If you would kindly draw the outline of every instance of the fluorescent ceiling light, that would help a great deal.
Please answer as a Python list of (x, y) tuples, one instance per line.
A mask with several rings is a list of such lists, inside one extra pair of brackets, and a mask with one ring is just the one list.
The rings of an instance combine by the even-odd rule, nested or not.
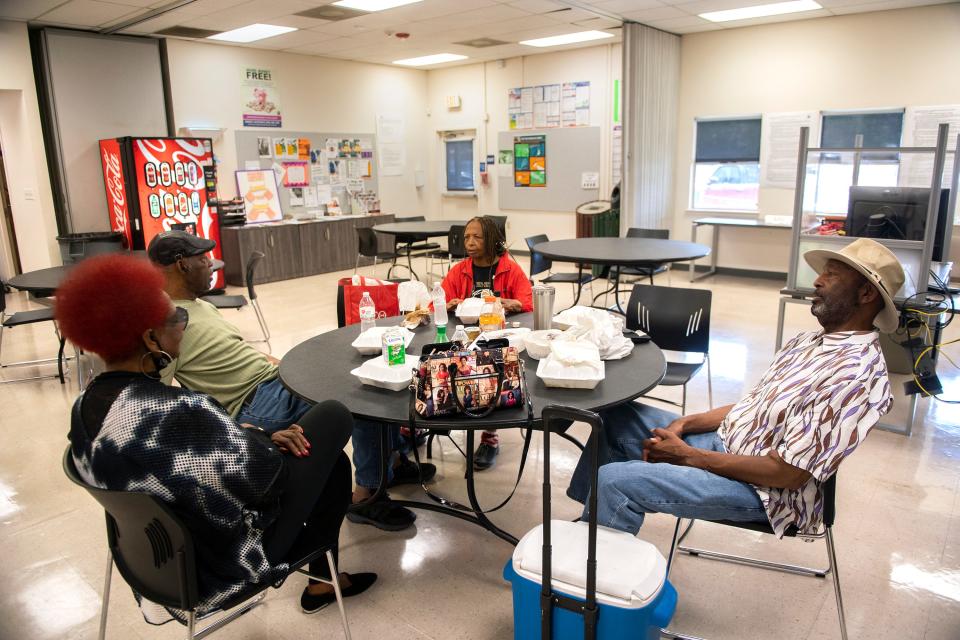
[(268, 38), (298, 30), (296, 28), (283, 26), (256, 23), (247, 26), (213, 35), (208, 37), (208, 39), (242, 43), (246, 43)]
[(467, 56), (456, 54), (444, 53), (436, 54), (419, 57), (393, 61), (393, 64), (408, 66), (424, 66), (449, 62), (467, 59)]
[(520, 41), (518, 44), (536, 47), (547, 47), (609, 38), (613, 38), (613, 34), (601, 31), (591, 30), (548, 37), (530, 40)]
[(362, 11), (375, 12), (415, 3), (422, 0), (341, 0), (333, 3), (333, 5)]
[(699, 17), (712, 22), (722, 22), (780, 15), (822, 9), (821, 5), (813, 0), (797, 0), (793, 1), (774, 3), (699, 14)]

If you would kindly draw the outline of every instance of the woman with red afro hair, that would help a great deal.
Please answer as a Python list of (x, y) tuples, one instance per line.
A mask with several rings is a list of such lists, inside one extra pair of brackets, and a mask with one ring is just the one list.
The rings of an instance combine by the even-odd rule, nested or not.
[[(189, 314), (173, 304), (163, 289), (164, 277), (146, 260), (115, 254), (87, 259), (74, 268), (56, 292), (56, 318), (65, 337), (83, 349), (100, 355), (106, 363), (106, 371), (95, 378), (74, 404), (69, 435), (73, 460), (81, 477), (91, 485), (111, 490), (146, 492), (166, 502), (190, 524), (197, 552), (200, 615), (230, 605), (252, 584), (280, 583), (290, 570), (286, 556), (295, 547), (331, 548), (326, 558), (309, 563), (310, 574), (326, 580), (336, 573), (338, 534), (351, 498), (351, 466), (343, 450), (352, 433), (353, 421), (348, 409), (334, 400), (313, 406), (294, 427), (270, 434), (258, 428), (239, 424), (210, 396), (160, 383), (159, 371), (177, 357)], [(311, 580), (300, 601), (304, 611), (312, 613), (335, 601), (333, 583)], [(371, 586), (378, 577), (374, 573), (337, 574), (343, 597), (357, 595)], [(182, 622), (193, 615), (169, 608), (168, 613)], [(153, 613), (157, 607), (143, 607), (149, 622), (160, 622)]]

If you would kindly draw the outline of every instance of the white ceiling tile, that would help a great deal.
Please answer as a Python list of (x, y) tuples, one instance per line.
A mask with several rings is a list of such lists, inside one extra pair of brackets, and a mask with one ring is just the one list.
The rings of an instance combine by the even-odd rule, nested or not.
[(316, 30), (341, 36), (348, 36), (365, 32), (370, 31), (370, 28), (357, 23), (355, 19), (347, 19), (349, 20), (332, 21), (327, 24), (316, 27)]
[(622, 25), (621, 21), (607, 18), (595, 18), (578, 22), (572, 23), (584, 29), (595, 30), (600, 30), (618, 27)]
[(605, 11), (622, 15), (640, 10), (664, 6), (664, 3), (657, 0), (605, 0), (602, 2), (595, 3), (594, 6)]
[(692, 0), (676, 7), (689, 15), (698, 15), (707, 12), (721, 11), (760, 5), (769, 4), (772, 0)]
[(49, 11), (58, 5), (63, 4), (64, 0), (5, 0), (0, 3), (0, 18), (19, 20), (31, 20)]
[(280, 17), (270, 19), (270, 24), (281, 26), (293, 27), (299, 29), (308, 29), (328, 24), (331, 21), (292, 15)]
[(90, 27), (95, 27), (122, 19), (142, 12), (142, 10), (134, 7), (95, 0), (70, 0), (70, 1), (45, 13), (40, 17), (42, 21), (46, 21)]
[(257, 48), (280, 49), (286, 49), (318, 43), (336, 39), (336, 36), (329, 34), (324, 34), (316, 31), (308, 30), (299, 30), (297, 31), (288, 33), (257, 41), (250, 43), (250, 47)]
[(651, 26), (661, 29), (668, 30), (675, 27), (708, 26), (718, 24), (703, 19), (696, 16), (683, 16), (665, 19), (653, 20), (647, 23)]
[(835, 15), (881, 11), (906, 8), (938, 4), (945, 4), (957, 1), (955, 0), (887, 0), (880, 2), (875, 2), (862, 4), (862, 0), (857, 0), (858, 4), (841, 6), (834, 4), (824, 7), (831, 11)]
[(663, 7), (651, 8), (625, 14), (625, 17), (638, 22), (645, 23), (649, 21), (660, 20), (683, 17), (690, 15), (676, 7), (662, 6)]
[(723, 28), (728, 29), (783, 22), (787, 22), (825, 17), (830, 17), (832, 12), (824, 9), (787, 15), (773, 16), (743, 20), (726, 22), (722, 23)]
[(248, 3), (251, 0), (196, 0), (190, 4), (183, 7), (183, 9), (190, 9), (192, 13), (199, 15), (206, 15), (234, 7), (237, 7)]
[(565, 9), (569, 7), (552, 0), (508, 0), (509, 6), (524, 10), (530, 13), (539, 14)]
[(295, 47), (285, 51), (314, 55), (325, 54), (333, 51), (342, 50), (352, 46), (348, 38), (336, 38), (336, 39), (319, 42), (314, 44)]
[(181, 21), (182, 26), (204, 29), (214, 30), (220, 32), (227, 31), (242, 27), (251, 24), (250, 20), (243, 16), (230, 16), (219, 13), (213, 15), (192, 17), (188, 19)]
[(183, 18), (179, 16), (173, 16), (163, 15), (137, 24), (127, 29), (125, 29), (120, 33), (129, 34), (150, 34), (171, 27), (180, 25), (180, 22)]
[(531, 29), (546, 28), (552, 29), (558, 32), (570, 32), (576, 30), (569, 25), (555, 20), (549, 15), (538, 15), (525, 18), (521, 21), (511, 20), (485, 24), (470, 28), (474, 33), (474, 37), (494, 37), (500, 40), (502, 34)]
[(489, 7), (463, 12), (416, 21), (435, 26), (452, 28), (511, 20), (520, 23), (531, 14), (507, 5), (496, 5)]
[(681, 27), (661, 28), (662, 30), (679, 35), (691, 34), (695, 33), (711, 31), (718, 31), (723, 29), (717, 23), (708, 23), (704, 25), (694, 25)]
[(110, 0), (112, 3), (126, 5), (136, 8), (149, 9), (154, 2), (154, 0)]
[(425, 0), (417, 3), (388, 10), (382, 13), (399, 19), (406, 22), (419, 21), (441, 16), (464, 12), (497, 5), (493, 0)]

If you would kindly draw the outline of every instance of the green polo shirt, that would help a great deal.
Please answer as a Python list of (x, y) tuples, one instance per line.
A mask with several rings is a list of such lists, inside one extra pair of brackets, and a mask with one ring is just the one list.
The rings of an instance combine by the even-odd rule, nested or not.
[(169, 385), (174, 377), (184, 387), (213, 396), (235, 419), (239, 413), (244, 399), (261, 383), (275, 378), (278, 374), (278, 367), (267, 360), (264, 354), (245, 341), (237, 329), (223, 318), (218, 309), (208, 302), (199, 300), (173, 300), (174, 304), (188, 310), (189, 320), (181, 345), (179, 357), (161, 372), (163, 381)]

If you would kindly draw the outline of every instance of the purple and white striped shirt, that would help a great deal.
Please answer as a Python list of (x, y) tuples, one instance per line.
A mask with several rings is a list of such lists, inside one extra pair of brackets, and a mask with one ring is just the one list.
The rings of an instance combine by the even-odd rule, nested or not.
[(764, 456), (773, 448), (789, 464), (810, 472), (811, 478), (798, 490), (754, 486), (764, 503), (771, 526), (780, 538), (790, 525), (795, 525), (800, 533), (817, 533), (822, 525), (823, 498), (820, 485), (835, 473), (841, 461), (854, 450), (892, 405), (887, 368), (881, 351), (878, 332), (800, 333), (777, 353), (773, 363), (753, 389), (731, 409), (717, 430), (728, 453), (740, 455)]

